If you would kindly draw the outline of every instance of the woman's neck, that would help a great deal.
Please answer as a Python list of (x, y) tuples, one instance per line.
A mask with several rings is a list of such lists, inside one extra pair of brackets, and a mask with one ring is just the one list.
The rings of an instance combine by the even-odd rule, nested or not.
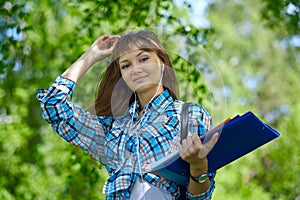
[(154, 98), (163, 92), (163, 88), (162, 87), (157, 90), (159, 91), (150, 91), (143, 93), (138, 93), (139, 103), (140, 101), (140, 106), (141, 110), (144, 108), (147, 103), (149, 103), (152, 98)]

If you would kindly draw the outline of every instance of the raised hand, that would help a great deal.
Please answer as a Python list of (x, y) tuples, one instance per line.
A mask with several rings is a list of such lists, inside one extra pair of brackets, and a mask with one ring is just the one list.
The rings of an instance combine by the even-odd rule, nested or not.
[(116, 43), (118, 40), (120, 36), (116, 35), (111, 36), (109, 35), (105, 35), (101, 37), (100, 37), (94, 41), (94, 42), (90, 47), (85, 54), (85, 56), (91, 56), (92, 62), (94, 63), (98, 61), (103, 59), (111, 54), (114, 48)]
[(66, 78), (70, 79), (77, 83), (81, 78), (88, 70), (92, 65), (110, 55), (114, 49), (115, 45), (118, 40), (120, 36), (116, 35), (111, 36), (107, 35), (105, 35), (95, 40), (95, 41), (86, 52), (69, 67), (62, 75)]

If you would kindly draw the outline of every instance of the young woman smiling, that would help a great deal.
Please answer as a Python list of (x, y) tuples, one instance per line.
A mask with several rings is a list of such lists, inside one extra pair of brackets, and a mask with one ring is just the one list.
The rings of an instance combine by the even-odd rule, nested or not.
[[(194, 103), (189, 109), (189, 121), (197, 127), (197, 131), (189, 133), (180, 146), (180, 131), (181, 109), (184, 102), (177, 99), (177, 82), (169, 56), (153, 32), (146, 30), (135, 32), (131, 32), (121, 36), (115, 35), (111, 36), (107, 35), (98, 38), (85, 53), (66, 70), (62, 75), (58, 76), (50, 88), (37, 90), (37, 98), (40, 102), (44, 119), (51, 124), (54, 130), (68, 142), (80, 147), (88, 152), (98, 161), (104, 164), (110, 176), (104, 186), (103, 191), (106, 195), (106, 199), (182, 199), (182, 195), (189, 199), (210, 199), (215, 186), (214, 178), (216, 173), (207, 173), (207, 161), (206, 156), (217, 141), (217, 135), (203, 145), (199, 137), (211, 128), (211, 118), (208, 112), (200, 105)], [(77, 106), (70, 99), (76, 85), (83, 75), (98, 61), (111, 55), (111, 61), (102, 77), (99, 87), (93, 110), (87, 111)], [(176, 149), (179, 149), (181, 157), (190, 164), (190, 174), (191, 178), (184, 194), (177, 183), (154, 174), (144, 167), (150, 163), (163, 157)]]

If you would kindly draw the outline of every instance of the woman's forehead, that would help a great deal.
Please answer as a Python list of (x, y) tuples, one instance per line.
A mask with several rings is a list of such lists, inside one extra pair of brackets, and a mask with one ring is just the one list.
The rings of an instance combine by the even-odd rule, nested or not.
[(119, 57), (120, 60), (125, 57), (128, 57), (133, 55), (137, 55), (141, 53), (142, 52), (143, 52), (145, 51), (138, 48), (133, 48), (135, 49), (132, 49), (122, 52), (120, 56)]
[(149, 38), (138, 37), (134, 36), (128, 37), (130, 36), (125, 36), (127, 37), (122, 38), (119, 40), (117, 45), (116, 46), (117, 48), (115, 52), (116, 54), (116, 56), (121, 55), (121, 54), (130, 50), (139, 49), (147, 49), (152, 50), (156, 48), (159, 48), (159, 45)]
[(149, 48), (150, 49), (144, 48), (139, 48), (136, 46), (131, 49), (129, 49), (121, 53), (119, 57), (119, 62), (120, 62), (127, 59), (128, 58), (134, 56), (136, 57), (144, 53), (145, 52), (149, 53), (153, 52), (153, 50)]

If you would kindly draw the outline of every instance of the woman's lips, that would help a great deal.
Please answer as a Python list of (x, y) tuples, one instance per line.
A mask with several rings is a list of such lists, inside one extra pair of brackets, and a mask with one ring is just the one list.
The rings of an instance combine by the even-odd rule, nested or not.
[(146, 76), (140, 76), (142, 77), (138, 77), (134, 79), (134, 82), (139, 83), (143, 82), (145, 80)]

